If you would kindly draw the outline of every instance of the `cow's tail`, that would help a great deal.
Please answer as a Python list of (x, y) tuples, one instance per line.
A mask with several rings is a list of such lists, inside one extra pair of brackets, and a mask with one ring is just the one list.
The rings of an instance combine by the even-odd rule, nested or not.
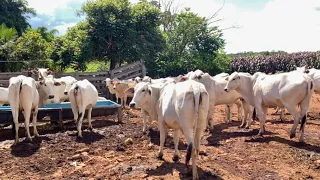
[(300, 106), (307, 106), (307, 107), (304, 108), (304, 107), (300, 107), (302, 111), (303, 110), (302, 108), (306, 109), (305, 110), (305, 112), (300, 112), (304, 114), (301, 114), (302, 116), (300, 130), (301, 131), (306, 122), (307, 113), (309, 109), (312, 95), (313, 93), (314, 84), (312, 79), (308, 78), (307, 94), (303, 101), (302, 100), (303, 105), (301, 103)]
[[(201, 126), (203, 122), (202, 123), (200, 119), (199, 121), (199, 113), (200, 109), (203, 104), (203, 99), (206, 98), (208, 99), (208, 97), (201, 97), (207, 95), (207, 92), (202, 92), (201, 89), (196, 90), (194, 89), (193, 88), (194, 100), (195, 109), (194, 114), (194, 128), (193, 141), (189, 143), (187, 147), (186, 162), (185, 161), (186, 166), (188, 165), (191, 158), (192, 150), (194, 148), (198, 146), (199, 145), (195, 143), (201, 143), (197, 141), (200, 140), (202, 133), (203, 129), (204, 130)], [(203, 116), (202, 113), (201, 116)], [(207, 117), (206, 115), (205, 117)]]
[(12, 133), (14, 137), (16, 133), (16, 123), (18, 123), (19, 112), (20, 98), (20, 94), (22, 87), (22, 81), (21, 79), (18, 83), (10, 84), (8, 88), (8, 100), (11, 107), (11, 110), (13, 119), (12, 128)]
[(82, 94), (81, 90), (82, 91), (80, 87), (77, 85), (76, 85), (73, 92), (75, 100), (76, 107), (78, 108), (78, 121), (79, 119), (79, 118), (83, 115), (81, 114), (86, 112), (82, 112), (82, 108), (81, 105), (83, 104), (82, 101)]

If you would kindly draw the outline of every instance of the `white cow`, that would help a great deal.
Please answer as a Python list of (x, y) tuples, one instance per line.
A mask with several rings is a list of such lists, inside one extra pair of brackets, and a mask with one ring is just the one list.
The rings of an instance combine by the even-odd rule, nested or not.
[(36, 83), (34, 79), (32, 78), (21, 75), (19, 76), (10, 78), (9, 83), (9, 99), (8, 99), (11, 107), (12, 115), (14, 123), (15, 135), (15, 140), (14, 145), (18, 143), (19, 141), (18, 133), (19, 127), (18, 120), (19, 114), (19, 110), (22, 110), (23, 112), (24, 117), (25, 121), (25, 127), (27, 135), (28, 140), (32, 141), (29, 128), (30, 119), (31, 113), (33, 118), (32, 122), (34, 131), (34, 136), (39, 136), (39, 135), (36, 128), (37, 122), (38, 106), (39, 100), (39, 96), (38, 92), (36, 88)]
[(8, 101), (8, 95), (9, 93), (8, 88), (0, 87), (0, 106), (4, 106), (2, 105), (10, 103)]
[[(135, 86), (134, 91), (134, 95), (130, 103), (129, 104), (130, 108), (141, 108), (141, 115), (143, 122), (143, 133), (146, 133), (146, 129), (148, 125), (149, 126), (152, 121), (151, 112), (152, 108), (151, 96), (147, 94), (149, 86), (152, 83), (146, 82), (140, 82)], [(152, 86), (160, 88), (161, 87), (165, 85), (164, 83), (158, 83), (156, 84), (152, 84)], [(147, 115), (149, 115), (149, 123), (147, 123), (146, 116)]]
[[(227, 84), (225, 88), (225, 91), (237, 90), (245, 100), (256, 108), (260, 123), (260, 130), (258, 135), (262, 135), (265, 129), (264, 126), (266, 119), (267, 111), (268, 107), (275, 107), (273, 106), (285, 107), (294, 118), (294, 124), (292, 127), (290, 134), (290, 138), (295, 137), (295, 133), (300, 119), (301, 119), (301, 135), (299, 141), (303, 143), (304, 129), (306, 121), (307, 112), (309, 109), (312, 95), (314, 90), (313, 85), (313, 80), (303, 73), (295, 71), (285, 73), (272, 75), (267, 75), (264, 73), (256, 73), (252, 76), (247, 73), (234, 72), (230, 76)], [(300, 105), (301, 112), (297, 112), (296, 106)]]
[(95, 106), (98, 100), (98, 92), (95, 86), (92, 84), (86, 79), (78, 81), (74, 83), (70, 89), (68, 94), (70, 103), (71, 103), (72, 110), (74, 117), (75, 122), (76, 120), (77, 126), (77, 135), (82, 138), (82, 130), (81, 132), (82, 122), (85, 114), (85, 110), (88, 109), (88, 113), (87, 115), (89, 126), (88, 124), (88, 129), (92, 131), (91, 116), (92, 108)]
[(43, 106), (43, 105), (47, 104), (48, 100), (54, 99), (55, 97), (54, 93), (55, 86), (60, 86), (61, 84), (60, 82), (56, 81), (55, 80), (52, 75), (48, 75), (47, 77), (41, 77), (39, 81), (36, 82), (36, 86), (40, 97), (39, 106)]
[(296, 67), (296, 71), (303, 72), (301, 73), (306, 73), (307, 75), (313, 79), (314, 83), (314, 91), (316, 94), (320, 94), (320, 70), (318, 69), (312, 68), (310, 69), (306, 66), (302, 66), (304, 67)]
[(37, 76), (37, 79), (35, 80), (41, 80), (39, 79), (44, 78), (48, 76), (48, 75), (52, 75), (52, 71), (48, 68), (36, 68), (32, 69), (29, 69), (28, 72), (29, 76), (32, 76), (32, 74), (36, 76)]
[[(52, 103), (56, 103), (63, 102), (67, 100), (68, 100), (68, 93), (73, 83), (77, 82), (77, 81), (74, 77), (70, 76), (66, 76), (64, 77), (58, 78), (54, 78), (54, 80), (58, 86), (54, 86), (54, 98), (52, 99), (48, 99), (47, 104)], [(60, 83), (60, 85), (57, 84)]]
[[(235, 103), (236, 103), (238, 107), (238, 119), (242, 121), (240, 127), (244, 127), (245, 126), (245, 122), (247, 118), (250, 119), (252, 118), (252, 109), (245, 101), (241, 101), (241, 94), (235, 91), (225, 92), (224, 89), (227, 83), (226, 78), (227, 78), (226, 74), (221, 74), (215, 77), (211, 77), (208, 73), (204, 73), (200, 70), (196, 70), (194, 73), (190, 73), (189, 79), (190, 78), (197, 81), (203, 83), (206, 88), (209, 94), (210, 100), (210, 108), (208, 114), (208, 121), (211, 129), (213, 129), (213, 115), (215, 110), (215, 106), (217, 105), (221, 105), (226, 104), (226, 112), (227, 116), (226, 121), (229, 122), (231, 118), (230, 104), (231, 105)], [(242, 118), (242, 106), (244, 110), (244, 118)], [(247, 122), (246, 128), (248, 128), (248, 124)]]
[(199, 152), (201, 136), (206, 126), (206, 119), (209, 107), (209, 97), (204, 85), (193, 80), (189, 80), (178, 83), (167, 83), (162, 87), (159, 88), (154, 85), (149, 85), (148, 88), (141, 90), (139, 96), (136, 92), (135, 102), (131, 102), (131, 106), (135, 106), (137, 102), (141, 107), (146, 99), (151, 99), (151, 107), (150, 105), (152, 119), (158, 120), (160, 135), (160, 148), (158, 154), (158, 158), (162, 158), (166, 132), (166, 128), (170, 128), (174, 129), (174, 141), (175, 151), (173, 159), (176, 162), (179, 158), (178, 144), (180, 131), (182, 131), (186, 139), (188, 145), (185, 165), (188, 165), (191, 154), (192, 156), (192, 165), (193, 179), (199, 179), (197, 171), (196, 161)]

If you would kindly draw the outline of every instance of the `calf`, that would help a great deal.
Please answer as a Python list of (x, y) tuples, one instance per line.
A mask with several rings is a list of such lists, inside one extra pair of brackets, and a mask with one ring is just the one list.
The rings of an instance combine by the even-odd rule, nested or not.
[(10, 103), (8, 101), (8, 95), (9, 93), (8, 88), (6, 88), (0, 87), (0, 106), (4, 106), (2, 105)]
[(118, 103), (118, 99), (119, 99), (118, 95), (115, 90), (114, 88), (113, 90), (113, 86), (112, 81), (110, 78), (105, 78), (107, 79), (103, 81), (105, 82), (108, 89), (111, 94), (115, 94), (116, 98), (116, 102)]
[(15, 140), (14, 145), (16, 145), (19, 141), (18, 132), (19, 128), (18, 119), (19, 114), (19, 110), (22, 110), (24, 115), (26, 132), (28, 140), (32, 141), (29, 128), (30, 119), (31, 113), (33, 116), (32, 121), (34, 133), (34, 136), (39, 136), (39, 135), (36, 128), (38, 110), (39, 96), (38, 92), (36, 88), (36, 83), (34, 79), (32, 78), (21, 75), (19, 76), (10, 78), (9, 83), (9, 88), (8, 86), (9, 91), (8, 96), (9, 103), (11, 107), (12, 115), (14, 123), (15, 136)]
[[(267, 111), (268, 107), (273, 106), (285, 107), (294, 118), (294, 124), (291, 129), (290, 138), (295, 137), (296, 129), (301, 118), (301, 133), (299, 141), (303, 143), (304, 129), (306, 121), (307, 112), (309, 108), (313, 91), (313, 80), (303, 73), (295, 71), (285, 73), (272, 75), (267, 75), (264, 73), (257, 73), (252, 76), (246, 73), (235, 72), (230, 75), (228, 82), (225, 88), (225, 91), (237, 90), (246, 101), (255, 107), (260, 121), (260, 129), (258, 135), (262, 135), (265, 129), (264, 126), (266, 119)], [(297, 112), (296, 106), (300, 105), (301, 112)]]
[(209, 97), (204, 85), (192, 80), (190, 80), (179, 83), (167, 83), (161, 87), (153, 85), (141, 89), (139, 98), (134, 97), (135, 101), (131, 102), (131, 106), (135, 107), (136, 103), (140, 103), (140, 107), (146, 99), (150, 99), (151, 103), (149, 108), (151, 109), (151, 118), (158, 120), (160, 135), (160, 148), (158, 154), (158, 158), (162, 158), (163, 154), (163, 149), (165, 140), (166, 128), (170, 128), (174, 129), (174, 140), (175, 152), (173, 158), (176, 162), (179, 158), (178, 144), (180, 131), (182, 131), (186, 139), (188, 145), (186, 159), (186, 164), (187, 166), (192, 155), (192, 165), (193, 179), (199, 179), (197, 171), (196, 161), (199, 151), (201, 137), (206, 125), (206, 119), (209, 107)]
[(81, 132), (82, 122), (85, 114), (85, 110), (88, 109), (88, 113), (87, 116), (89, 125), (88, 126), (89, 130), (92, 130), (91, 117), (92, 108), (95, 106), (98, 100), (98, 92), (95, 86), (90, 83), (87, 79), (83, 79), (85, 80), (78, 81), (72, 85), (68, 93), (69, 99), (74, 117), (74, 119), (77, 124), (77, 136), (82, 138), (82, 130)]
[(131, 87), (128, 83), (122, 82), (119, 80), (115, 80), (115, 79), (111, 81), (112, 85), (113, 85), (113, 89), (116, 93), (117, 95), (121, 100), (121, 104), (124, 108), (126, 106), (127, 98), (128, 97), (133, 97), (133, 93), (134, 94), (132, 86)]

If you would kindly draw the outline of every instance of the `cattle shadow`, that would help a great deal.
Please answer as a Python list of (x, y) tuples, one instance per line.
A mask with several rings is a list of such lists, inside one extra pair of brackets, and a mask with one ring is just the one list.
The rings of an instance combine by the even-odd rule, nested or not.
[(69, 136), (73, 136), (76, 137), (76, 142), (81, 143), (87, 144), (88, 145), (93, 143), (97, 141), (99, 141), (104, 138), (105, 138), (105, 136), (99, 133), (92, 131), (86, 130), (82, 130), (82, 136), (83, 136), (82, 138), (78, 137), (76, 132), (75, 132), (71, 134), (69, 134)]
[(52, 140), (52, 139), (45, 136), (39, 136), (41, 137), (36, 137), (32, 138), (32, 142), (30, 142), (26, 137), (24, 140), (20, 142), (16, 145), (12, 145), (11, 148), (11, 153), (13, 156), (20, 157), (29, 157), (33, 155), (35, 153), (40, 149), (40, 144), (41, 146), (42, 141), (48, 141)]
[[(149, 131), (147, 135), (150, 137), (150, 142), (154, 144), (155, 145), (161, 146), (160, 145), (160, 132), (158, 130), (150, 129), (149, 130)], [(173, 137), (172, 137), (168, 134), (166, 138), (165, 137), (165, 142), (164, 146), (171, 149), (174, 149), (174, 146)], [(179, 139), (179, 144), (178, 146), (179, 150), (186, 150), (187, 146), (187, 144), (183, 142), (180, 140)], [(180, 133), (180, 137), (182, 136), (184, 137), (182, 133)]]
[[(167, 161), (163, 161), (163, 162), (160, 166), (155, 169), (148, 170), (145, 172), (149, 175), (147, 176), (161, 176), (169, 174), (172, 174), (174, 169), (175, 169), (180, 172), (180, 179), (187, 180), (192, 179), (192, 173), (187, 171), (186, 165), (180, 162), (176, 162), (172, 163)], [(222, 178), (208, 171), (203, 170), (203, 169), (198, 166), (197, 167), (199, 178), (199, 179), (204, 180), (222, 180)], [(192, 167), (190, 163), (189, 168), (191, 172)]]
[(266, 143), (272, 142), (272, 141), (281, 143), (286, 144), (292, 147), (305, 150), (310, 151), (317, 153), (320, 153), (320, 149), (319, 146), (317, 146), (305, 143), (302, 143), (290, 140), (277, 136), (269, 136), (265, 137), (258, 137), (247, 139), (244, 141), (247, 142)]
[[(205, 145), (208, 146), (219, 146), (221, 145), (220, 142), (221, 141), (233, 138), (244, 137), (250, 137), (255, 136), (259, 133), (259, 129), (249, 129), (239, 128), (239, 125), (242, 123), (238, 121), (234, 121), (234, 122), (227, 123), (223, 123), (215, 125), (212, 133), (210, 133), (210, 136), (205, 139), (209, 142)], [(222, 130), (227, 129), (230, 127), (234, 127), (237, 126), (237, 131), (227, 132)], [(268, 131), (265, 129), (264, 135), (273, 135), (277, 133), (275, 133)]]

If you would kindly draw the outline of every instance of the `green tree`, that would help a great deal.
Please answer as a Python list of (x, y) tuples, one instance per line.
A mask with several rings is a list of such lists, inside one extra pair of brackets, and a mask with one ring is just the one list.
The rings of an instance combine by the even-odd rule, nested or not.
[(120, 65), (125, 62), (131, 62), (143, 59), (146, 61), (154, 61), (164, 47), (164, 41), (159, 30), (160, 20), (159, 18), (160, 14), (160, 10), (156, 7), (147, 2), (143, 2), (133, 5), (127, 0), (98, 0), (93, 2), (89, 2), (83, 6), (81, 12), (86, 14), (90, 28), (89, 35), (91, 38), (94, 51), (94, 57), (100, 60), (106, 59), (110, 60), (110, 69), (114, 69), (117, 64)]
[(225, 43), (222, 37), (222, 33), (216, 26), (210, 27), (207, 19), (192, 12), (187, 7), (185, 10), (172, 16), (173, 21), (170, 21), (170, 28), (167, 28), (164, 32), (164, 36), (166, 37), (167, 49), (157, 61), (158, 67), (157, 66), (158, 72), (152, 72), (158, 74), (161, 76), (179, 75), (198, 68), (213, 75), (223, 71), (228, 71), (228, 60), (227, 56), (224, 56), (223, 48)]
[(47, 31), (49, 30), (45, 27), (44, 26), (40, 27), (39, 27), (35, 29), (38, 33), (40, 33), (43, 38), (48, 42), (51, 42), (55, 37), (55, 36), (58, 32), (58, 30), (56, 29), (52, 29), (51, 31)]
[(27, 29), (22, 35), (22, 36), (17, 39), (15, 48), (13, 52), (13, 57), (14, 55), (13, 61), (25, 61), (22, 63), (12, 63), (13, 67), (11, 67), (12, 69), (19, 70), (22, 68), (32, 67), (47, 66), (48, 62), (45, 62), (45, 60), (48, 60), (49, 56), (51, 53), (51, 45), (35, 30), (31, 29)]
[(26, 0), (1, 0), (0, 3), (0, 24), (4, 24), (8, 27), (16, 29), (18, 33), (18, 35), (22, 35), (22, 31), (23, 33), (30, 25), (27, 20), (30, 18), (30, 15), (36, 15), (36, 13), (34, 9), (28, 7), (28, 4)]
[(4, 24), (3, 23), (0, 27), (0, 66), (0, 70), (1, 72), (5, 72), (7, 69), (7, 65), (6, 61), (9, 59), (12, 52), (13, 51), (14, 41), (16, 39), (17, 35), (17, 31), (13, 28), (9, 28)]
[(66, 34), (62, 37), (58, 38), (54, 42), (53, 49), (53, 53), (51, 54), (51, 58), (59, 68), (62, 71), (71, 66), (76, 64), (78, 66), (74, 66), (74, 69), (79, 70), (86, 70), (86, 64), (92, 57), (92, 45), (88, 33), (89, 29), (89, 25), (87, 21), (82, 21), (75, 26), (68, 29)]

